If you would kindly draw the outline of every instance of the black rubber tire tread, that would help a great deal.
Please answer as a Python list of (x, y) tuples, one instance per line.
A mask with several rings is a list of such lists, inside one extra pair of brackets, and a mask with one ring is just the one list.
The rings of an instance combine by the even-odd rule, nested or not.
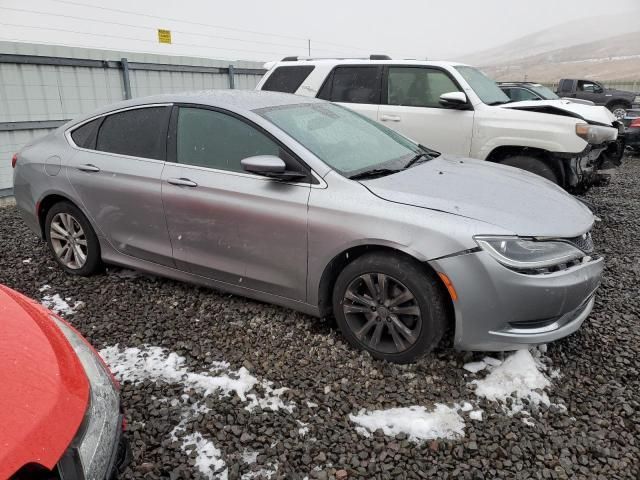
[[(395, 363), (411, 363), (428, 353), (439, 343), (445, 332), (449, 321), (445, 296), (440, 281), (435, 274), (429, 271), (417, 261), (405, 256), (386, 252), (372, 252), (359, 257), (345, 267), (336, 280), (333, 291), (332, 300), (334, 317), (345, 339), (356, 348), (368, 351), (374, 358)], [(404, 352), (393, 354), (386, 354), (374, 351), (356, 337), (349, 327), (345, 318), (342, 306), (345, 291), (353, 279), (365, 273), (383, 273), (391, 276), (400, 281), (411, 290), (419, 304), (422, 315), (422, 328), (415, 344)]]
[(557, 172), (543, 160), (537, 157), (528, 155), (514, 155), (505, 158), (500, 161), (501, 164), (519, 168), (538, 175), (558, 185), (561, 183)]
[[(48, 210), (45, 220), (45, 233), (47, 244), (55, 259), (65, 272), (75, 275), (82, 276), (89, 276), (102, 270), (103, 264), (102, 265), (100, 245), (94, 230), (86, 217), (81, 210), (70, 202), (64, 201), (55, 204)], [(87, 260), (81, 269), (71, 269), (61, 263), (55, 254), (51, 243), (50, 232), (50, 227), (53, 217), (59, 213), (67, 213), (73, 216), (80, 224), (85, 233), (87, 241)]]

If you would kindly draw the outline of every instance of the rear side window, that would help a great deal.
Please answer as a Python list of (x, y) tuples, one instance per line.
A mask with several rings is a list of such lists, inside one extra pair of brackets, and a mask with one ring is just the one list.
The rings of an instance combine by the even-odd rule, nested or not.
[(89, 149), (95, 149), (96, 139), (99, 126), (103, 118), (98, 118), (75, 129), (71, 134), (72, 140), (79, 147)]
[(522, 101), (539, 100), (540, 98), (534, 93), (530, 91), (523, 88), (514, 88), (507, 92), (512, 101)]
[(280, 147), (274, 141), (252, 126), (235, 117), (216, 111), (198, 108), (180, 107), (177, 125), (177, 163), (238, 172), (244, 172), (240, 163), (243, 158), (259, 155), (269, 155), (280, 156)]
[(569, 79), (566, 79), (562, 81), (559, 87), (559, 90), (564, 91), (571, 91), (573, 86), (573, 80)]
[(390, 67), (388, 75), (388, 105), (441, 108), (440, 100), (440, 96), (445, 93), (456, 92), (461, 91), (448, 74), (440, 70), (434, 69), (415, 67)]
[(336, 67), (332, 73), (326, 81), (318, 95), (319, 98), (336, 102), (371, 104), (380, 104), (381, 89), (381, 69), (377, 66), (361, 66), (347, 67)]
[(99, 130), (97, 139), (96, 150), (112, 153), (159, 160), (164, 160), (166, 155), (167, 128), (171, 107), (149, 107), (130, 110), (106, 116)]
[(277, 67), (264, 83), (261, 90), (289, 93), (295, 93), (304, 81), (314, 69), (314, 66), (309, 65), (306, 66)]

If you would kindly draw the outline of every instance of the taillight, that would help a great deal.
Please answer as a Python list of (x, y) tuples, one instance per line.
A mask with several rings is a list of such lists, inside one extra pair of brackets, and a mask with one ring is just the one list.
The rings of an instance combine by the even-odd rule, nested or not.
[(630, 125), (631, 128), (640, 128), (640, 117), (633, 120)]
[(18, 157), (17, 153), (13, 155), (11, 163), (13, 169), (14, 168), (15, 168), (17, 161)]

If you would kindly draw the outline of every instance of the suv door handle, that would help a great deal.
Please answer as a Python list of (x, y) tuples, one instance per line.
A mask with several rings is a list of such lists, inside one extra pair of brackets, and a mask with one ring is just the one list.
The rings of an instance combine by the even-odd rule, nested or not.
[(197, 183), (190, 180), (186, 178), (170, 178), (166, 181), (173, 185), (191, 187), (197, 187), (198, 185)]
[(381, 118), (381, 121), (390, 121), (397, 122), (401, 121), (401, 117), (397, 115), (394, 115), (382, 114), (380, 118)]
[(100, 172), (100, 168), (92, 164), (85, 164), (77, 167), (79, 171), (90, 172)]

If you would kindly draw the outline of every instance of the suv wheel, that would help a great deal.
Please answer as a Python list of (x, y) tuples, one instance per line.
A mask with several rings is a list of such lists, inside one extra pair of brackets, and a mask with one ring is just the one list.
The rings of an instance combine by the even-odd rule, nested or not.
[(504, 159), (499, 163), (506, 165), (522, 169), (540, 176), (556, 184), (560, 183), (558, 176), (554, 170), (545, 162), (539, 158), (533, 156), (523, 155), (515, 155)]
[(333, 293), (333, 310), (340, 330), (351, 345), (369, 352), (375, 358), (400, 363), (410, 362), (433, 349), (443, 336), (447, 323), (445, 297), (435, 276), (427, 271), (417, 262), (402, 256), (383, 253), (372, 253), (361, 256), (345, 267), (336, 280)]
[(48, 245), (56, 260), (66, 272), (77, 275), (86, 276), (96, 272), (101, 265), (100, 246), (97, 237), (90, 224), (82, 212), (73, 204), (66, 202), (61, 202), (56, 204), (48, 211), (45, 222), (45, 232)]

